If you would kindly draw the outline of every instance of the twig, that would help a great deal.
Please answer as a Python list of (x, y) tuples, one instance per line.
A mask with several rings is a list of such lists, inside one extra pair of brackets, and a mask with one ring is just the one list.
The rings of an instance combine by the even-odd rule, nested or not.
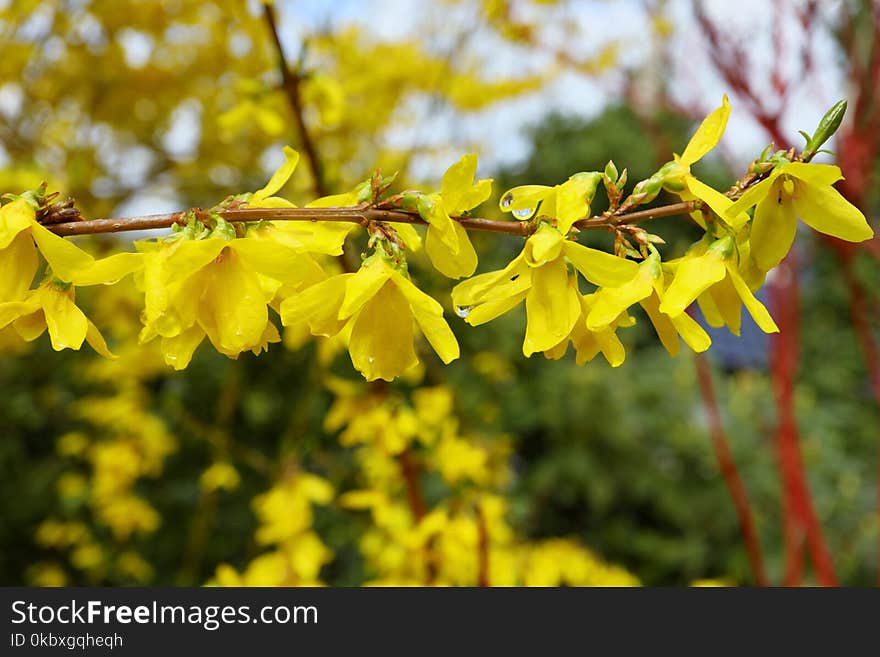
[[(331, 221), (348, 222), (366, 225), (371, 221), (416, 224), (426, 223), (416, 212), (354, 206), (348, 207), (314, 208), (242, 208), (219, 210), (217, 214), (229, 222), (244, 222), (265, 220), (278, 221)], [(104, 218), (52, 224), (45, 227), (58, 235), (65, 236), (169, 228), (176, 224), (186, 224), (190, 210), (169, 213), (113, 218)], [(616, 225), (631, 224), (656, 218), (687, 214), (701, 207), (700, 201), (687, 201), (611, 217), (604, 214), (582, 219), (574, 224), (577, 229), (609, 229)], [(535, 223), (510, 220), (496, 220), (472, 217), (456, 216), (451, 217), (467, 229), (527, 236), (534, 232)], [(207, 218), (207, 213), (197, 209), (195, 215)]]
[[(414, 459), (408, 447), (397, 456), (405, 486), (409, 507), (416, 525), (426, 516), (426, 507), (421, 489), (419, 469), (418, 463)], [(426, 565), (426, 584), (431, 585), (436, 581), (437, 573), (437, 565), (434, 558), (433, 536), (426, 544), (423, 552)]]
[(269, 3), (263, 3), (264, 18), (270, 31), (277, 56), (279, 68), (282, 76), (282, 88), (285, 93), (292, 110), (297, 129), (299, 139), (313, 178), (313, 188), (317, 197), (327, 196), (329, 193), (324, 176), (322, 163), (313, 139), (306, 125), (304, 115), (304, 108), (301, 95), (301, 83), (303, 79), (299, 70), (291, 68), (286, 58), (280, 38), (273, 5)]
[(711, 439), (717, 460), (724, 480), (733, 501), (748, 555), (754, 581), (759, 586), (767, 586), (769, 582), (764, 565), (760, 541), (753, 518), (747, 493), (730, 450), (721, 419), (719, 407), (715, 392), (708, 360), (703, 354), (695, 354), (697, 378), (709, 425)]

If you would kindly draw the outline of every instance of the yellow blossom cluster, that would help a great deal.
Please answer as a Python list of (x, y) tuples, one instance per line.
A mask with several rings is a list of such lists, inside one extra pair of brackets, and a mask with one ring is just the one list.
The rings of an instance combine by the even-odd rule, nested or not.
[[(508, 505), (503, 493), (510, 482), (507, 442), (502, 436), (484, 437), (463, 435), (455, 418), (453, 393), (444, 386), (416, 388), (409, 399), (384, 392), (336, 389), (338, 396), (325, 421), (327, 429), (339, 431), (341, 444), (354, 446), (363, 477), (363, 487), (343, 493), (338, 500), (341, 507), (368, 515), (369, 521), (360, 539), (360, 549), (372, 575), (369, 583), (375, 585), (595, 585), (631, 585), (639, 582), (625, 570), (608, 565), (571, 539), (533, 542), (519, 538), (508, 520)], [(445, 492), (435, 500), (423, 493), (424, 481), (438, 476)]]
[[(178, 442), (160, 418), (149, 410), (151, 400), (143, 381), (162, 370), (162, 358), (151, 350), (129, 345), (120, 351), (118, 359), (95, 359), (80, 370), (83, 381), (94, 384), (97, 392), (73, 402), (71, 416), (81, 427), (60, 435), (56, 441), (56, 453), (68, 466), (55, 482), (62, 516), (48, 518), (36, 530), (36, 542), (41, 548), (53, 552), (60, 561), (39, 561), (28, 574), (29, 581), (37, 585), (64, 585), (71, 580), (64, 563), (96, 584), (109, 582), (146, 584), (153, 580), (154, 570), (142, 550), (144, 542), (155, 536), (161, 525), (161, 514), (148, 499), (148, 491), (140, 490), (144, 483), (162, 477), (167, 458), (177, 450)], [(106, 317), (115, 335), (136, 336), (137, 329), (131, 317), (117, 311), (137, 302), (137, 291), (127, 286), (114, 286), (96, 298), (95, 311), (97, 316)]]
[[(75, 416), (89, 428), (65, 433), (57, 439), (56, 452), (76, 465), (57, 479), (57, 493), (69, 518), (48, 518), (37, 529), (36, 540), (40, 546), (66, 555), (70, 565), (93, 581), (110, 580), (145, 583), (153, 577), (153, 569), (134, 546), (134, 538), (152, 536), (160, 526), (160, 514), (136, 487), (145, 479), (154, 479), (162, 474), (165, 460), (176, 448), (176, 439), (169, 434), (162, 421), (144, 409), (144, 401), (135, 387), (129, 386), (111, 396), (85, 397), (74, 404)], [(64, 574), (64, 569), (58, 563), (50, 562), (39, 566), (32, 575), (31, 580), (38, 584), (51, 573)]]
[(313, 505), (328, 505), (334, 498), (333, 486), (324, 479), (312, 474), (300, 471), (293, 471), (284, 474), (272, 488), (253, 500), (253, 509), (260, 523), (254, 538), (260, 546), (271, 546), (271, 550), (255, 558), (240, 572), (228, 564), (220, 565), (210, 583), (219, 586), (312, 586), (321, 584), (319, 576), (322, 567), (332, 559), (333, 554), (313, 529)]

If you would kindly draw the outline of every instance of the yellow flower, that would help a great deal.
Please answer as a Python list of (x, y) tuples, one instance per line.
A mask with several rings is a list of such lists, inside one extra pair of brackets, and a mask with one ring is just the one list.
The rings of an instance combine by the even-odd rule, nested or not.
[[(142, 266), (141, 254), (123, 253), (97, 260), (67, 240), (54, 234), (36, 221), (34, 206), (20, 198), (0, 208), (0, 330), (12, 324), (13, 330), (25, 341), (35, 340), (48, 328), (53, 349), (60, 350), (66, 348), (79, 349), (85, 340), (104, 357), (113, 357), (99, 331), (74, 303), (74, 285), (81, 286), (114, 283)], [(52, 274), (36, 289), (29, 289), (39, 266), (38, 250), (48, 262)]]
[(851, 242), (859, 242), (870, 239), (874, 233), (863, 214), (831, 186), (842, 177), (839, 167), (830, 165), (792, 162), (775, 169), (767, 178), (745, 192), (727, 211), (729, 215), (735, 215), (755, 205), (750, 238), (752, 255), (758, 267), (765, 271), (774, 267), (785, 257), (794, 240), (798, 217), (815, 230)]
[(228, 462), (218, 461), (209, 466), (200, 476), (200, 485), (203, 490), (208, 493), (212, 493), (221, 490), (233, 491), (239, 486), (240, 480), (240, 476), (234, 466)]
[(260, 523), (255, 538), (260, 545), (282, 543), (308, 532), (312, 524), (312, 505), (327, 505), (334, 497), (334, 487), (326, 480), (310, 473), (300, 472), (279, 481), (268, 491), (254, 498), (252, 505)]
[(622, 286), (601, 288), (593, 295), (592, 306), (586, 319), (586, 327), (591, 331), (598, 331), (614, 322), (633, 304), (639, 303), (645, 311), (653, 325), (663, 345), (672, 356), (679, 352), (679, 334), (687, 345), (697, 352), (705, 351), (711, 344), (711, 339), (697, 322), (684, 312), (672, 318), (660, 311), (660, 304), (665, 292), (665, 278), (659, 256), (655, 251), (642, 262), (635, 277)]
[(638, 264), (565, 239), (560, 231), (543, 222), (538, 230), (528, 239), (522, 252), (503, 270), (482, 274), (461, 283), (454, 288), (452, 294), (457, 311), (472, 326), (483, 324), (518, 306), (522, 301), (526, 302), (527, 324), (522, 353), (527, 357), (536, 352), (550, 350), (569, 336), (582, 311), (579, 295), (568, 270), (568, 262), (590, 282), (600, 286), (622, 285), (634, 276), (638, 268)]
[(540, 216), (553, 218), (560, 233), (566, 235), (576, 221), (589, 216), (591, 203), (602, 174), (595, 172), (583, 172), (572, 175), (566, 182), (555, 186), (529, 185), (516, 187), (507, 191), (500, 199), (499, 206), (503, 212), (511, 212), (516, 219), (528, 221), (540, 209)]
[(381, 251), (366, 259), (357, 273), (337, 275), (310, 287), (282, 302), (280, 312), (283, 325), (307, 323), (313, 335), (334, 336), (346, 326), (350, 326), (349, 350), (353, 365), (370, 381), (381, 378), (390, 381), (418, 363), (413, 347), (413, 319), (445, 364), (459, 357), (459, 348), (453, 333), (444, 319), (442, 307), (434, 299), (422, 292), (404, 275), (391, 266)]
[(20, 301), (11, 301), (0, 304), (0, 329), (11, 324), (20, 337), (26, 341), (34, 341), (48, 329), (52, 347), (57, 351), (68, 348), (79, 350), (85, 340), (99, 354), (108, 358), (115, 358), (109, 350), (103, 337), (97, 328), (74, 303), (74, 289), (72, 285), (55, 280), (49, 280), (36, 289), (28, 291)]
[(576, 361), (579, 366), (593, 360), (600, 351), (612, 367), (619, 367), (625, 361), (625, 349), (616, 334), (617, 327), (631, 326), (635, 321), (624, 311), (611, 322), (595, 329), (588, 327), (586, 321), (592, 311), (596, 294), (582, 295), (576, 290), (576, 280), (573, 276), (568, 283), (577, 295), (580, 313), (569, 334), (560, 342), (552, 348), (544, 351), (545, 358), (556, 360), (562, 358), (567, 351), (570, 341), (576, 351)]
[(29, 287), (37, 270), (38, 263), (37, 250), (46, 259), (52, 271), (53, 277), (62, 282), (81, 286), (114, 283), (142, 267), (142, 256), (137, 253), (121, 253), (98, 260), (68, 241), (50, 231), (36, 221), (34, 206), (22, 199), (18, 199), (0, 208), (0, 283), (0, 302), (20, 299)]
[[(342, 222), (269, 221), (273, 231), (273, 239), (293, 248), (331, 255), (341, 255), (344, 241), (354, 224)], [(286, 145), (283, 150), (285, 161), (273, 174), (265, 186), (250, 195), (247, 201), (250, 206), (264, 208), (292, 208), (297, 206), (285, 198), (274, 196), (287, 182), (294, 172), (299, 161), (299, 153)], [(331, 207), (357, 205), (359, 193), (355, 192), (325, 197), (312, 201), (306, 207)]]
[(739, 329), (739, 318), (743, 304), (759, 327), (766, 333), (778, 332), (778, 328), (766, 308), (753, 294), (737, 268), (735, 243), (732, 236), (725, 236), (709, 244), (705, 238), (676, 263), (675, 275), (671, 284), (664, 294), (658, 310), (672, 318), (682, 315), (694, 300), (708, 298), (710, 303), (717, 307), (722, 317), (731, 319), (728, 324), (736, 334)]
[[(663, 186), (668, 190), (678, 195), (685, 201), (698, 199), (704, 202), (719, 216), (727, 220), (736, 229), (747, 221), (747, 216), (740, 211), (730, 212), (731, 201), (725, 196), (699, 180), (691, 174), (691, 167), (717, 145), (725, 130), (730, 113), (729, 99), (724, 94), (721, 106), (712, 111), (703, 121), (690, 140), (681, 156), (675, 155), (673, 162), (667, 165), (668, 169), (663, 179)], [(702, 215), (698, 211), (690, 214), (698, 224), (706, 228)]]
[(171, 240), (137, 243), (146, 255), (144, 272), (139, 282), (145, 295), (144, 327), (140, 336), (141, 343), (162, 337), (161, 349), (166, 363), (179, 370), (188, 365), (195, 350), (206, 336), (218, 351), (233, 359), (247, 349), (259, 354), (270, 343), (281, 341), (277, 330), (268, 315), (268, 306), (277, 295), (289, 294), (326, 277), (312, 257), (297, 248), (275, 238), (277, 234), (272, 226), (261, 226), (250, 230), (247, 237), (232, 239), (220, 227), (203, 239), (187, 239), (187, 235), (174, 236)]
[(457, 216), (483, 203), (491, 195), (492, 179), (485, 179), (474, 183), (478, 157), (472, 153), (464, 156), (444, 173), (440, 193), (420, 198), (420, 213), (429, 224), (425, 244), (425, 250), (435, 268), (449, 278), (469, 277), (476, 270), (477, 256), (466, 230), (451, 216)]

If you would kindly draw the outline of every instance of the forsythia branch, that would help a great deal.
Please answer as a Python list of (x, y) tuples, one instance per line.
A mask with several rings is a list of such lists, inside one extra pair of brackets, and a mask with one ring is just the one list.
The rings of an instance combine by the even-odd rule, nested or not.
[[(242, 208), (219, 210), (215, 213), (228, 222), (248, 222), (264, 220), (279, 221), (326, 221), (349, 222), (364, 225), (374, 222), (404, 223), (426, 225), (425, 221), (414, 211), (390, 210), (358, 206), (323, 208)], [(59, 236), (68, 236), (167, 228), (177, 224), (185, 225), (190, 211), (184, 210), (179, 212), (112, 218), (103, 218), (52, 224), (45, 227)], [(618, 215), (601, 214), (579, 220), (572, 225), (580, 230), (613, 228), (618, 225), (629, 225), (656, 218), (683, 215), (699, 210), (704, 206), (700, 200), (682, 202)], [(528, 236), (536, 229), (536, 223), (505, 220), (495, 220), (475, 217), (453, 216), (465, 229)], [(208, 221), (210, 213), (201, 209), (195, 209), (198, 218)]]

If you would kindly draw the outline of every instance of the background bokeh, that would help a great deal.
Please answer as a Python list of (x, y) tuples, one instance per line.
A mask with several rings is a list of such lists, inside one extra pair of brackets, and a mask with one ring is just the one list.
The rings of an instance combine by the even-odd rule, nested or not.
[[(133, 283), (80, 291), (80, 298), (121, 358), (106, 362), (89, 351), (53, 353), (46, 339), (24, 346), (0, 333), (0, 584), (621, 584), (682, 585), (707, 581), (745, 585), (760, 581), (718, 459), (719, 444), (728, 447), (747, 495), (767, 583), (877, 584), (880, 559), (880, 354), (880, 246), (876, 240), (853, 248), (801, 229), (794, 254), (761, 293), (783, 330), (770, 341), (745, 318), (741, 337), (711, 330), (714, 345), (701, 362), (690, 351), (670, 359), (646, 321), (621, 333), (629, 356), (621, 367), (521, 357), (522, 312), (474, 329), (450, 316), (463, 357), (446, 368), (428, 350), (420, 371), (386, 387), (365, 386), (338, 345), (289, 333), (266, 354), (230, 360), (202, 346), (185, 372), (168, 370), (152, 345), (138, 346), (140, 297)], [(880, 12), (870, 0), (749, 2), (488, 0), (275, 2), (276, 44), (262, 2), (179, 0), (0, 0), (0, 191), (18, 193), (43, 181), (73, 198), (86, 217), (118, 216), (211, 206), (230, 194), (258, 189), (280, 162), (284, 143), (307, 154), (284, 193), (297, 202), (350, 189), (376, 169), (399, 172), (398, 187), (436, 188), (443, 170), (467, 151), (481, 154), (480, 175), (495, 178), (495, 195), (477, 214), (497, 218), (497, 194), (518, 183), (556, 184), (576, 171), (602, 170), (610, 158), (638, 182), (683, 148), (699, 119), (728, 92), (733, 109), (730, 127), (716, 154), (699, 164), (701, 177), (723, 191), (770, 140), (787, 148), (839, 98), (849, 99), (847, 120), (823, 160), (840, 164), (846, 179), (838, 188), (877, 225), (880, 112), (874, 88), (880, 80)], [(522, 246), (513, 236), (474, 235), (482, 272), (504, 265)], [(417, 253), (409, 261), (414, 278), (447, 307), (450, 285)], [(670, 258), (698, 236), (679, 218), (656, 220)], [(82, 238), (78, 243), (98, 254), (130, 246), (128, 236)], [(279, 45), (291, 70), (297, 98), (281, 83)]]

